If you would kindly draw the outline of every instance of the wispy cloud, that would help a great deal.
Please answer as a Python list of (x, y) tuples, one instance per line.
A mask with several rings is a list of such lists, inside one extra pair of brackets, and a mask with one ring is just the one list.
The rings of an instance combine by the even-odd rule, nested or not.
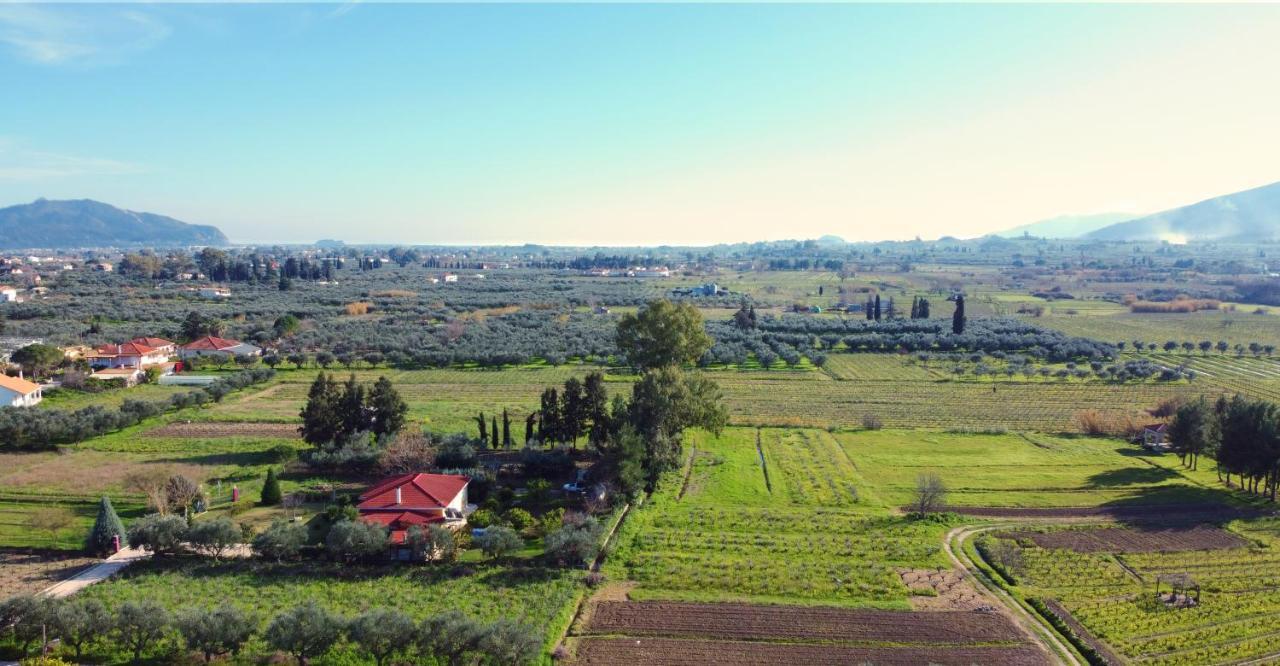
[(13, 53), (24, 60), (43, 65), (71, 65), (88, 66), (118, 64), (131, 54), (147, 50), (166, 39), (171, 33), (171, 28), (153, 15), (136, 8), (103, 7), (87, 5), (54, 7), (25, 4), (0, 3), (0, 43), (7, 45)]
[(363, 0), (347, 0), (349, 1), (342, 2), (326, 16), (329, 18), (338, 18), (348, 13), (356, 8)]
[(13, 140), (0, 137), (0, 182), (27, 182), (81, 176), (107, 176), (143, 173), (145, 169), (140, 165), (110, 159), (32, 150)]

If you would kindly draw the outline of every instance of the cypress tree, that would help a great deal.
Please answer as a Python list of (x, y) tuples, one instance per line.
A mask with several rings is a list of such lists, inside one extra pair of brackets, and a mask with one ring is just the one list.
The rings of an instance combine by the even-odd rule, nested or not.
[(99, 556), (109, 554), (114, 551), (114, 538), (118, 536), (122, 548), (128, 546), (126, 532), (122, 522), (115, 511), (108, 497), (104, 495), (101, 499), (95, 522), (86, 540), (86, 551)]
[(503, 439), (502, 443), (504, 448), (508, 449), (512, 448), (512, 441), (510, 427), (511, 422), (508, 411), (505, 407), (503, 410)]
[(874, 299), (874, 321), (881, 321), (881, 300), (880, 295), (877, 294)]
[(282, 494), (278, 479), (274, 472), (274, 468), (269, 468), (267, 474), (262, 491), (261, 498), (261, 504), (265, 506), (272, 506), (279, 505), (282, 500)]
[(491, 430), (492, 434), (491, 441), (491, 445), (494, 450), (498, 449), (500, 445), (498, 424), (496, 415), (493, 415), (491, 423)]
[(487, 421), (483, 413), (481, 411), (476, 417), (479, 433), (479, 438), (482, 445), (487, 445), (488, 441), (487, 428)]
[(963, 333), (966, 321), (964, 299), (963, 295), (956, 295), (955, 308), (953, 315), (952, 329), (954, 334), (958, 335)]
[(524, 442), (527, 447), (534, 438), (534, 430), (535, 422), (537, 419), (537, 412), (532, 412), (526, 417), (525, 424), (525, 437)]

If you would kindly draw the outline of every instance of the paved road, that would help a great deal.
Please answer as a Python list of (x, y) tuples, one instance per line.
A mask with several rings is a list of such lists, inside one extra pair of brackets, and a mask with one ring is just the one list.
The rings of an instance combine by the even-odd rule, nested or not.
[(72, 595), (88, 586), (106, 579), (135, 562), (150, 557), (148, 553), (136, 548), (126, 548), (99, 563), (88, 568), (69, 578), (59, 582), (45, 589), (42, 594), (56, 598), (62, 598)]

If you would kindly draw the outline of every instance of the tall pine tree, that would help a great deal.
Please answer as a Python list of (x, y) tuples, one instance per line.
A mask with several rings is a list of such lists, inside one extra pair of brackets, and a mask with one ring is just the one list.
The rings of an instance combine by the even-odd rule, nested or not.
[(326, 373), (320, 372), (310, 387), (307, 401), (301, 412), (303, 423), (299, 430), (305, 442), (315, 445), (333, 441), (340, 431), (341, 426), (338, 408), (339, 395), (337, 386)]
[(394, 434), (402, 429), (406, 421), (408, 406), (386, 377), (382, 376), (375, 383), (368, 395), (368, 409), (371, 422), (371, 430), (378, 436)]

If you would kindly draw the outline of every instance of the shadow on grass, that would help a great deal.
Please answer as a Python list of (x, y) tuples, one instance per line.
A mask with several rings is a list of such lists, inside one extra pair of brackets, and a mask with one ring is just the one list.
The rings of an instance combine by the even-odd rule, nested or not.
[(262, 451), (223, 453), (187, 456), (173, 456), (157, 459), (149, 462), (176, 464), (174, 463), (217, 466), (254, 466), (278, 464), (278, 456), (270, 450)]
[(1162, 467), (1145, 467), (1113, 469), (1097, 473), (1088, 477), (1087, 482), (1090, 486), (1105, 486), (1149, 485), (1162, 483), (1166, 481), (1181, 477), (1176, 471)]

